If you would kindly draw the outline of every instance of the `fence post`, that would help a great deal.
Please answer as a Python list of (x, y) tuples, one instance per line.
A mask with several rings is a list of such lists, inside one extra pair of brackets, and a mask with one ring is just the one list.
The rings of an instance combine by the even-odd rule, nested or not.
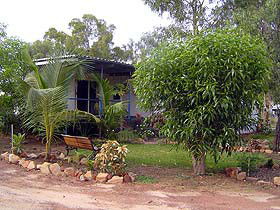
[(11, 140), (12, 150), (12, 154), (13, 152), (13, 135), (14, 131), (13, 124), (11, 124)]

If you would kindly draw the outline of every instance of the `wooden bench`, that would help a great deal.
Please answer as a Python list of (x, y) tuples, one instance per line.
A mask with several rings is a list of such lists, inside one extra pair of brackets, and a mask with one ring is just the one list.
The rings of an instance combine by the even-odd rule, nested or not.
[(63, 135), (62, 136), (66, 145), (67, 155), (68, 155), (71, 150), (76, 149), (82, 149), (91, 150), (92, 152), (91, 156), (94, 157), (96, 153), (100, 150), (98, 147), (94, 146), (93, 142), (90, 138), (86, 137), (77, 136)]

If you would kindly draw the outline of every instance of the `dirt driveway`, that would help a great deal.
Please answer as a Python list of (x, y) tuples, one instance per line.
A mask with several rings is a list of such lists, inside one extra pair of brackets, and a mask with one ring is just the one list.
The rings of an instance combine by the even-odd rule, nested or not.
[(120, 185), (96, 184), (89, 182), (82, 183), (72, 178), (48, 176), (35, 171), (33, 172), (28, 172), (18, 166), (9, 164), (0, 160), (0, 209), (79, 209), (158, 209), (162, 210), (167, 209), (227, 209), (225, 210), (234, 209), (250, 209), (254, 210), (259, 209), (280, 209), (280, 189), (275, 189), (259, 190), (246, 184), (231, 183), (224, 183), (224, 187), (212, 186), (211, 181), (203, 187), (191, 187), (182, 183), (168, 184), (169, 180), (163, 184), (124, 184)]

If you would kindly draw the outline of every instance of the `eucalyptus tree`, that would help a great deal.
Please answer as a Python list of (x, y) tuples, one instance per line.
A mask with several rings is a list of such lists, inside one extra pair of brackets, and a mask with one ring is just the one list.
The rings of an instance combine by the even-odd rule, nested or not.
[(130, 56), (129, 53), (125, 46), (118, 47), (114, 46), (113, 39), (114, 32), (116, 28), (113, 24), (108, 24), (105, 20), (97, 18), (97, 17), (91, 14), (85, 14), (80, 18), (73, 18), (68, 24), (70, 33), (66, 33), (57, 29), (52, 27), (45, 33), (43, 42), (38, 40), (31, 45), (31, 51), (32, 55), (37, 58), (52, 54), (53, 49), (58, 50), (62, 50), (68, 53), (74, 51), (75, 53), (80, 55), (97, 57), (107, 59), (112, 59), (124, 61), (128, 60)]
[(197, 34), (200, 30), (206, 27), (209, 20), (208, 7), (211, 1), (203, 0), (143, 0), (145, 4), (147, 4), (154, 11), (162, 15), (165, 11), (166, 12), (170, 15), (170, 17), (174, 19), (175, 23), (179, 25), (183, 28), (186, 28), (192, 31), (193, 34)]
[(46, 154), (45, 159), (48, 159), (51, 152), (51, 144), (56, 137), (57, 131), (61, 126), (65, 126), (65, 123), (78, 119), (85, 118), (92, 120), (98, 123), (100, 120), (92, 114), (86, 112), (75, 110), (67, 110), (67, 100), (70, 83), (74, 78), (83, 78), (85, 77), (83, 65), (85, 65), (84, 61), (72, 60), (64, 61), (57, 59), (57, 56), (50, 58), (48, 64), (39, 69), (32, 61), (28, 54), (25, 51), (25, 61), (31, 65), (32, 72), (28, 74), (22, 82), (21, 86), (26, 98), (26, 106), (25, 119), (24, 123), (26, 128), (36, 130), (40, 132), (43, 135), (46, 142)]
[(259, 105), (260, 96), (265, 88), (271, 66), (266, 47), (261, 40), (233, 30), (209, 32), (191, 37), (185, 41), (176, 41), (158, 47), (151, 56), (139, 64), (134, 75), (134, 86), (140, 107), (147, 111), (162, 112), (166, 121), (165, 125), (160, 129), (163, 134), (181, 144), (189, 151), (193, 158), (193, 168), (195, 174), (205, 174), (205, 160), (206, 154), (212, 154), (217, 161), (222, 152), (231, 153), (233, 147), (241, 143), (240, 133), (242, 129), (249, 127), (253, 122), (252, 115), (253, 109)]

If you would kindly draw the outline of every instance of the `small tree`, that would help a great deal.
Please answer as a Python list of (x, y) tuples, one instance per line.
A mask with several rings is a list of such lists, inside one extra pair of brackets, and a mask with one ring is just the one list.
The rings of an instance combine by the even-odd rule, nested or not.
[(166, 120), (165, 124), (161, 129), (163, 134), (173, 139), (184, 146), (191, 154), (193, 158), (193, 167), (195, 174), (204, 174), (206, 153), (211, 153), (217, 161), (220, 154), (224, 152), (230, 153), (233, 147), (241, 142), (240, 131), (246, 127), (252, 126), (252, 112), (259, 103), (260, 95), (264, 90), (269, 73), (270, 63), (265, 46), (260, 39), (232, 30), (209, 32), (195, 36), (186, 41), (174, 41), (173, 43), (165, 44), (155, 50), (151, 57), (141, 62), (138, 66), (134, 76), (135, 91), (141, 107), (148, 111), (162, 112)]
[(88, 119), (98, 123), (100, 122), (100, 119), (89, 113), (77, 110), (67, 110), (67, 100), (69, 88), (71, 81), (75, 78), (87, 78), (84, 73), (86, 65), (86, 61), (82, 60), (68, 61), (62, 61), (57, 58), (57, 56), (50, 58), (49, 63), (40, 69), (34, 64), (26, 51), (24, 51), (25, 59), (27, 63), (29, 63), (33, 71), (26, 76), (21, 85), (23, 93), (26, 95), (25, 118), (24, 125), (25, 123), (26, 128), (37, 130), (41, 133), (46, 141), (46, 154), (45, 159), (49, 159), (51, 152), (51, 145), (56, 136), (58, 129), (64, 126), (68, 122), (74, 121), (78, 119)]

